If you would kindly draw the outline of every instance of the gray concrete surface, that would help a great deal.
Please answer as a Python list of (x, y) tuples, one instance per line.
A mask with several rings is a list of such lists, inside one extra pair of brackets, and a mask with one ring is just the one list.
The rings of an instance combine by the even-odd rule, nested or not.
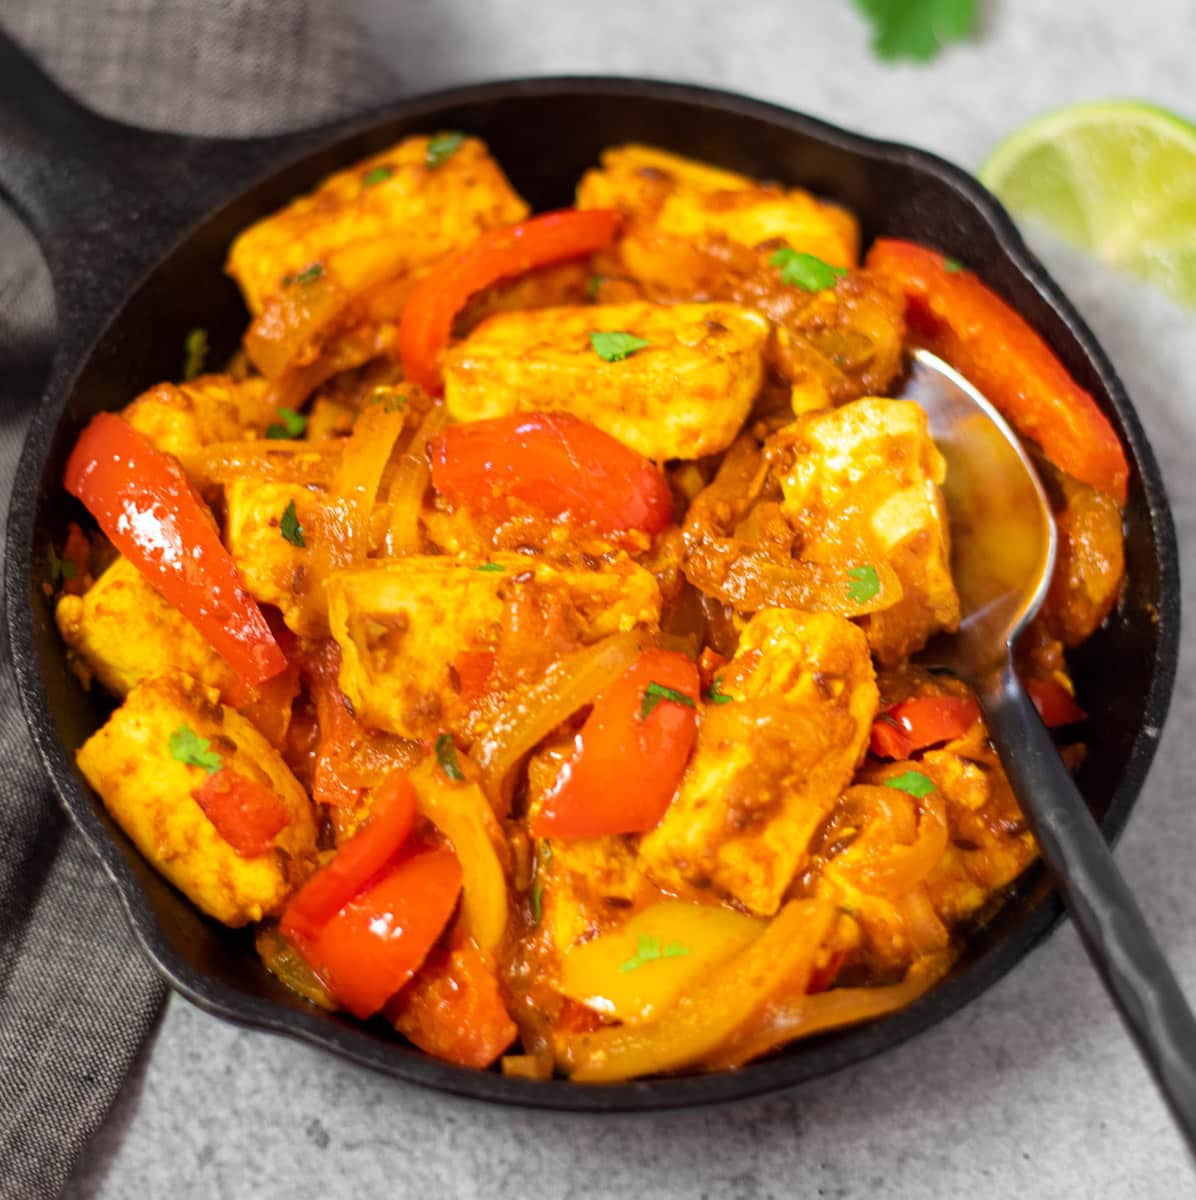
[[(391, 1197), (779, 1197), (1158, 1198), (1190, 1194), (1196, 1176), (1070, 929), (1065, 929), (978, 1003), (913, 1044), (787, 1097), (721, 1111), (630, 1119), (565, 1118), (479, 1106), (392, 1083), (296, 1044), (223, 1025), (174, 998), (138, 1075), (68, 1194), (74, 1197), (268, 1198)], [(1196, 115), (1190, 59), (1196, 40), (1196, 9), (1189, 0), (991, 1), (983, 39), (924, 68), (882, 66), (868, 55), (862, 26), (846, 0), (758, 0), (748, 3), (613, 0), (583, 5), (554, 0), (451, 0), (408, 4), (358, 0), (356, 7), (409, 91), (472, 78), (551, 72), (605, 71), (692, 80), (741, 90), (874, 133), (917, 142), (970, 167), (1009, 129), (1045, 108), (1083, 98), (1134, 94)], [(1058, 277), (1102, 337), (1130, 388), (1164, 464), (1187, 556), (1196, 543), (1195, 409), (1189, 394), (1196, 371), (1196, 316), (1036, 238)], [(1196, 710), (1188, 645), (1160, 758), (1117, 856), (1187, 985), (1196, 993), (1193, 778)]]

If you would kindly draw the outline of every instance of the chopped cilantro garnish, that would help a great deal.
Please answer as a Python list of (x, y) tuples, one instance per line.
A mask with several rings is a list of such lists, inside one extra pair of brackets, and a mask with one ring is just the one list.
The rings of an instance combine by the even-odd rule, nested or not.
[(294, 276), (294, 281), (300, 284), (308, 284), (322, 277), (324, 273), (324, 268), (321, 263), (317, 262), (312, 264)]
[(847, 600), (854, 604), (863, 604), (874, 598), (880, 590), (880, 581), (878, 573), (875, 567), (869, 564), (864, 564), (850, 569), (847, 574), (850, 581), (847, 587)]
[(51, 582), (67, 581), (76, 577), (77, 571), (75, 564), (66, 559), (60, 558), (52, 544), (50, 544), (48, 550), (51, 578)]
[(370, 404), (383, 404), (385, 413), (395, 413), (403, 410), (408, 402), (408, 397), (389, 385), (380, 385), (373, 388), (370, 400)]
[(538, 844), (536, 872), (530, 894), (530, 904), (535, 925), (539, 926), (542, 918), (543, 898), (543, 884), (540, 874), (541, 865), (546, 869), (552, 861), (552, 851), (551, 844), (545, 840), (541, 840)]
[(811, 254), (797, 251), (789, 247), (781, 247), (769, 257), (769, 264), (780, 269), (782, 282), (812, 292), (822, 291), (833, 286), (838, 278), (847, 274), (846, 269), (832, 265)]
[(387, 164), (381, 164), (366, 172), (362, 177), (362, 184), (365, 189), (383, 182), (394, 174), (394, 168)]
[(733, 702), (734, 698), (721, 690), (721, 679), (716, 676), (713, 680), (705, 698), (708, 703), (719, 705), (727, 704)]
[(184, 342), (184, 362), (182, 370), (182, 380), (186, 382), (193, 379), (202, 373), (209, 348), (208, 333), (202, 328), (194, 328), (187, 333)]
[(220, 770), (222, 764), (221, 755), (211, 750), (211, 741), (196, 734), (190, 727), (183, 725), (169, 735), (169, 749), (173, 758), (187, 765), (199, 767), (210, 773)]
[(883, 781), (885, 786), (902, 791), (916, 798), (922, 798), (936, 790), (935, 785), (931, 779), (923, 773), (911, 770)]
[(276, 410), (281, 422), (269, 424), (266, 431), (266, 437), (272, 439), (295, 439), (301, 437), (306, 429), (308, 418), (287, 407), (278, 407)]
[(496, 573), (501, 572), (505, 569), (502, 565), (494, 562), (486, 562), (475, 567), (475, 570), (481, 572)]
[(662, 947), (659, 937), (644, 935), (639, 935), (636, 953), (620, 965), (620, 972), (628, 972), (636, 969), (647, 963), (665, 958), (686, 957), (690, 952), (690, 948), (676, 942), (668, 943)]
[(682, 692), (654, 681), (650, 681), (645, 688), (641, 709), (641, 718), (646, 719), (655, 708), (664, 701), (670, 701), (692, 708), (696, 708), (696, 702), (692, 697)]
[(438, 763), (446, 776), (457, 783), (465, 780), (465, 776), (460, 767), (458, 762), (456, 745), (450, 733), (442, 733), (437, 738), (435, 745), (435, 751)]
[(592, 331), (589, 335), (592, 347), (601, 359), (609, 363), (623, 361), (639, 350), (649, 346), (650, 342), (626, 331)]
[(426, 148), (425, 159), (426, 164), (431, 170), (439, 167), (460, 149), (465, 139), (463, 134), (454, 132), (436, 136), (430, 139)]
[(604, 281), (605, 277), (599, 274), (595, 274), (590, 277), (587, 284), (586, 293), (587, 298), (592, 301), (596, 300), (600, 286)]
[(293, 498), (288, 504), (282, 515), (280, 522), (280, 533), (285, 540), (296, 547), (305, 548), (305, 542), (303, 529), (297, 517), (295, 502)]
[(944, 268), (950, 273), (959, 273), (964, 269), (961, 261), (952, 257), (944, 257)]
[(923, 62), (934, 57), (947, 42), (969, 38), (976, 31), (979, 0), (855, 0), (856, 6), (873, 25), (874, 32), (872, 48), (879, 58), (889, 61), (904, 59)]

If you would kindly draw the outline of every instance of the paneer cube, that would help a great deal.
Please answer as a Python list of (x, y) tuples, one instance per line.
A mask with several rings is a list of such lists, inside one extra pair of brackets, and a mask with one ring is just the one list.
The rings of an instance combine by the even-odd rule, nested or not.
[(182, 672), (223, 693), (234, 683), (233, 671), (186, 618), (152, 588), (138, 569), (124, 557), (118, 557), (83, 596), (62, 595), (54, 614), (63, 639), (85, 667), (109, 692), (122, 697), (146, 677)]
[(653, 235), (692, 240), (714, 235), (750, 247), (774, 240), (844, 268), (856, 264), (859, 235), (854, 218), (843, 208), (818, 200), (805, 190), (762, 183), (738, 174), (643, 145), (630, 144), (604, 151), (600, 167), (585, 173), (577, 189), (578, 208), (621, 208), (636, 226), (649, 226)]
[(643, 838), (638, 852), (650, 876), (661, 888), (685, 897), (709, 889), (765, 917), (776, 912), (788, 887), (807, 859), (809, 843), (861, 760), (878, 703), (878, 691), (865, 637), (855, 624), (832, 614), (766, 608), (746, 625), (736, 654), (721, 676), (721, 688), (734, 702), (704, 708), (695, 749), (677, 793), (658, 826)]
[(246, 229), (231, 246), (227, 269), (240, 285), (250, 312), (259, 315), (269, 297), (314, 265), (354, 293), (376, 265), (385, 263), (389, 278), (415, 271), (470, 243), (485, 230), (517, 222), (527, 217), (528, 210), (480, 139), (466, 138), (442, 161), (429, 161), (430, 137), (420, 136), (406, 139), (325, 179), (318, 188)]
[(800, 558), (823, 562), (871, 551), (894, 568), (904, 593), (898, 604), (860, 619), (874, 653), (883, 665), (894, 664), (922, 647), (934, 632), (957, 629), (960, 614), (958, 597), (950, 574), (948, 521), (940, 486), (945, 477), (945, 462), (930, 437), (925, 412), (914, 402), (868, 397), (834, 409), (810, 413), (782, 435), (792, 448), (792, 457), (781, 476), (785, 512), (801, 537)]
[(447, 731), (468, 733), (469, 699), (462, 695), (460, 671), (454, 664), (464, 655), (491, 654), (501, 676), (505, 661), (546, 666), (560, 653), (616, 632), (657, 626), (660, 610), (660, 590), (652, 575), (625, 557), (599, 571), (558, 567), (516, 553), (501, 553), (486, 565), (438, 556), (413, 556), (333, 573), (327, 585), (330, 628), (342, 651), (340, 685), (364, 723), (416, 740)]
[(249, 434), (261, 434), (276, 416), (268, 394), (268, 382), (258, 376), (239, 380), (226, 375), (204, 375), (184, 384), (160, 383), (139, 396), (123, 410), (122, 416), (157, 448), (182, 458), (199, 447), (218, 442), (238, 440)]
[[(731, 304), (682, 304), (670, 308), (637, 302), (619, 305), (549, 309), (492, 316), (446, 355), (444, 366), (446, 406), (454, 420), (471, 421), (536, 410), (565, 410), (591, 423), (652, 460), (693, 459), (726, 449), (736, 436), (764, 379), (762, 354), (769, 336), (769, 322), (750, 310)], [(595, 331), (624, 331), (649, 343), (619, 361), (603, 361), (589, 338)]]
[[(86, 742), (77, 755), (79, 768), (114, 818), (147, 859), (202, 910), (229, 926), (239, 926), (279, 912), (293, 889), (311, 869), (316, 851), (316, 827), (310, 801), (277, 752), (244, 716), (216, 702), (216, 692), (182, 675), (147, 679), (136, 686), (106, 724)], [(191, 793), (209, 777), (206, 770), (173, 757), (170, 736), (184, 726), (208, 741), (227, 768), (272, 790), (291, 815), (268, 853), (243, 858), (222, 838)]]
[(316, 525), (315, 514), (327, 500), (325, 491), (302, 483), (249, 477), (229, 481), (225, 486), (225, 541), (244, 584), (255, 600), (279, 607), (286, 625), (300, 636), (315, 637), (327, 635), (326, 623), (315, 606), (306, 603), (306, 574), (311, 545), (299, 545), (282, 535), (282, 520), (292, 503), (300, 530), (312, 531)]

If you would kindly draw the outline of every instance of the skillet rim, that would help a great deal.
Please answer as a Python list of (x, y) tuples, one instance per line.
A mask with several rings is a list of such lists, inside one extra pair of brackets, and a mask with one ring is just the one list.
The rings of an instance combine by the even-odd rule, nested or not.
[(927, 150), (851, 132), (824, 120), (722, 89), (645, 78), (559, 75), (499, 80), (449, 88), (399, 101), (320, 133), (320, 139), (253, 176), (189, 224), (115, 306), (97, 337), (72, 363), (55, 362), (48, 391), (29, 428), (15, 478), (8, 530), (5, 577), (7, 622), (22, 708), (36, 747), (57, 795), (114, 882), (127, 920), (143, 953), (173, 988), (209, 1013), (251, 1027), (287, 1034), (403, 1080), (463, 1097), (555, 1111), (596, 1113), (660, 1111), (729, 1102), (776, 1092), (845, 1067), (910, 1038), (956, 1012), (1000, 979), (1056, 926), (1064, 912), (1057, 893), (1051, 891), (1027, 914), (1013, 932), (920, 1000), (888, 1018), (799, 1044), (801, 1048), (730, 1072), (649, 1079), (609, 1085), (530, 1081), (449, 1065), (398, 1042), (382, 1042), (348, 1019), (324, 1017), (235, 991), (198, 971), (171, 947), (123, 850), (107, 836), (55, 730), (36, 652), (32, 559), (37, 497), (54, 437), (81, 373), (144, 279), (188, 241), (198, 227), (275, 175), (394, 120), (432, 117), (439, 108), (521, 97), (546, 99), (559, 94), (669, 101), (753, 118), (860, 157), (905, 166), (950, 187), (985, 222), (1008, 262), (1055, 313), (1101, 383), (1137, 470), (1155, 553), (1159, 591), (1157, 647), (1142, 716), (1119, 782), (1100, 827), (1115, 842), (1143, 786), (1168, 709), (1179, 658), (1179, 550), (1159, 466), (1125, 388), (1092, 332), (1028, 247), (1000, 204), (971, 175)]

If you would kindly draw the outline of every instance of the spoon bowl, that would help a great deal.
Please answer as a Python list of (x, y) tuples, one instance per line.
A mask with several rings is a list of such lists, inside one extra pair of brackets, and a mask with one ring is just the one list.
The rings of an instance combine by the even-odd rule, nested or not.
[(920, 657), (924, 666), (945, 668), (967, 678), (978, 678), (999, 666), (1007, 650), (1039, 611), (1048, 591), (1056, 560), (1057, 532), (1047, 497), (1026, 449), (994, 406), (957, 371), (925, 349), (915, 351), (901, 397), (916, 401), (928, 414), (930, 434), (948, 464), (943, 491), (950, 517), (952, 574), (960, 599), (962, 615), (958, 633), (937, 637)]

